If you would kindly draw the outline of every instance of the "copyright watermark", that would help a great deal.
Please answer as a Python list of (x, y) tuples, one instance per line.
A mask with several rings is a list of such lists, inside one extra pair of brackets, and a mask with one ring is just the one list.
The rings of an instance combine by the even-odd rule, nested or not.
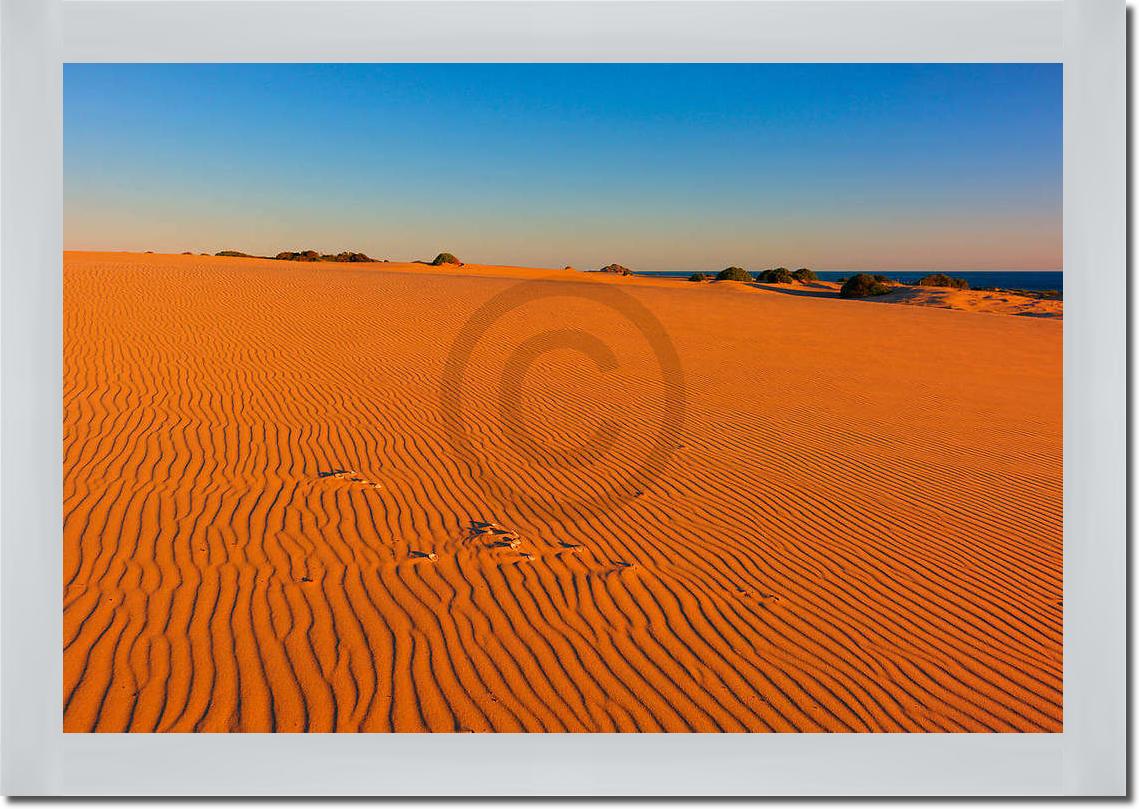
[[(499, 293), (478, 308), (462, 326), (447, 355), (440, 384), (441, 411), (446, 440), (461, 468), (494, 496), (539, 505), (612, 510), (636, 498), (666, 469), (681, 441), (685, 415), (684, 375), (677, 351), (662, 323), (644, 304), (615, 285), (555, 279), (523, 281)], [(532, 423), (527, 416), (527, 383), (536, 366), (554, 352), (572, 352), (585, 360), (602, 380), (617, 380), (622, 361), (614, 330), (598, 327), (596, 318), (584, 318), (582, 305), (605, 308), (612, 317), (633, 330), (653, 360), (653, 402), (627, 402), (653, 422), (647, 429), (643, 418), (637, 420), (640, 435), (631, 435), (628, 422), (605, 412), (596, 415), (591, 435), (567, 448), (555, 450), (549, 436), (561, 433), (556, 408), (547, 408), (552, 423)], [(501, 471), (500, 453), (508, 450), (549, 480), (586, 480), (585, 493), (553, 485), (533, 487)], [(487, 379), (473, 360), (480, 347), (496, 328), (510, 333), (503, 364), (493, 372), (498, 379)], [(557, 303), (557, 312), (544, 315), (535, 329), (535, 316), (522, 317), (523, 308), (541, 302)], [(490, 407), (493, 425), (476, 427), (471, 399), (477, 395), (483, 408)]]

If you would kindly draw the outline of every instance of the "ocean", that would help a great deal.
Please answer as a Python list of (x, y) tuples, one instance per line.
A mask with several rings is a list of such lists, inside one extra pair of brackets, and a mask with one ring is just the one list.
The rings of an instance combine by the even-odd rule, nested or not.
[[(833, 281), (861, 272), (870, 272), (874, 274), (881, 274), (904, 283), (914, 283), (925, 275), (934, 272), (944, 272), (950, 276), (964, 278), (972, 288), (993, 287), (1008, 289), (1020, 289), (1037, 291), (1052, 290), (1063, 291), (1063, 271), (951, 271), (929, 270), (899, 271), (873, 271), (849, 270), (847, 271), (817, 271), (820, 280)], [(687, 277), (695, 271), (661, 271), (637, 273), (639, 275), (674, 277)], [(714, 276), (716, 271), (703, 271)]]

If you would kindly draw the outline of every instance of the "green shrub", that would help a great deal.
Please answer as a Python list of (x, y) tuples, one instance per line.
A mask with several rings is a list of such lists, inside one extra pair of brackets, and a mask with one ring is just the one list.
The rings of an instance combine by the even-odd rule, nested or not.
[(715, 280), (720, 281), (726, 280), (731, 281), (750, 282), (753, 280), (751, 274), (742, 268), (733, 266), (721, 270), (717, 275)]
[(614, 263), (612, 263), (599, 269), (597, 272), (628, 276), (633, 274), (631, 270), (625, 266)]
[(278, 260), (303, 261), (318, 261), (322, 260), (321, 254), (314, 250), (308, 250), (297, 252), (287, 251), (279, 253), (274, 258)]
[(703, 282), (708, 280), (709, 276), (702, 272), (696, 272), (689, 275), (688, 281), (693, 282)]
[(352, 262), (370, 262), (375, 261), (365, 254), (357, 252), (343, 251), (337, 254), (321, 254), (314, 250), (298, 251), (283, 251), (273, 257), (278, 260), (301, 261)]
[(313, 250), (307, 250), (298, 252), (290, 251), (284, 251), (277, 254), (273, 257), (278, 260), (303, 261), (318, 261), (322, 259), (321, 254)]
[(965, 279), (952, 277), (942, 273), (933, 273), (925, 276), (918, 281), (918, 285), (923, 286), (946, 287), (961, 289), (969, 289), (969, 284)]
[(221, 250), (214, 255), (218, 256), (239, 257), (252, 257), (247, 254), (239, 251), (231, 250)]
[(437, 255), (431, 264), (435, 266), (440, 266), (445, 264), (454, 265), (461, 265), (462, 263), (458, 258), (450, 253), (444, 252)]
[(843, 285), (840, 291), (840, 297), (847, 298), (862, 298), (886, 294), (892, 291), (892, 287), (877, 279), (882, 276), (860, 273), (849, 278)]
[(325, 261), (358, 263), (363, 262), (371, 262), (375, 260), (360, 252), (343, 251), (334, 255), (324, 255), (320, 258)]
[(803, 283), (808, 283), (818, 281), (818, 276), (814, 271), (808, 268), (800, 268), (791, 273), (791, 274), (794, 279)]
[(789, 284), (794, 282), (794, 277), (787, 269), (781, 267), (760, 272), (757, 276), (757, 280), (761, 283), (780, 284)]

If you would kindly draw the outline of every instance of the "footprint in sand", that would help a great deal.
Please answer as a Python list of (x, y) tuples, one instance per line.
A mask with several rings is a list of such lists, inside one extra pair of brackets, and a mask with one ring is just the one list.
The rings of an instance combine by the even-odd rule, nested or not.
[[(467, 540), (481, 539), (486, 541), (486, 546), (492, 548), (499, 548), (511, 550), (516, 550), (522, 546), (523, 541), (518, 532), (493, 522), (475, 520), (471, 520), (468, 527)], [(523, 561), (532, 561), (537, 557), (532, 553), (523, 552), (519, 554), (519, 559)]]
[(588, 574), (589, 575), (605, 579), (613, 577), (624, 577), (633, 576), (639, 569), (637, 563), (622, 560), (603, 562), (599, 560), (596, 567), (592, 567)]
[(468, 529), (467, 540), (480, 539), (487, 539), (489, 547), (501, 547), (516, 549), (522, 544), (522, 540), (517, 532), (502, 526), (497, 523), (471, 520)]
[(320, 479), (326, 480), (330, 479), (335, 480), (342, 480), (346, 482), (360, 484), (372, 489), (383, 489), (382, 485), (371, 480), (361, 475), (357, 472), (353, 470), (339, 469), (331, 469), (327, 470), (319, 470), (317, 474)]
[(777, 595), (750, 589), (742, 588), (735, 591), (739, 597), (755, 600), (761, 606), (766, 607), (780, 602), (781, 598)]
[(568, 558), (577, 560), (579, 564), (586, 562), (583, 558), (587, 552), (586, 546), (564, 540), (557, 543), (558, 549), (555, 554), (559, 559), (564, 560)]
[(519, 538), (518, 533), (499, 524), (485, 521), (471, 520), (468, 527), (468, 535), (467, 539), (473, 539), (483, 537), (503, 539)]

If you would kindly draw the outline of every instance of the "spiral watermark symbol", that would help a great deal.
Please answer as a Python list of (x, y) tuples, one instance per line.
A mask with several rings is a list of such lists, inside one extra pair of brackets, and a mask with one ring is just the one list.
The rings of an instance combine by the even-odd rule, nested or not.
[[(615, 285), (554, 280), (525, 280), (499, 293), (478, 308), (462, 326), (447, 355), (440, 384), (441, 413), (446, 439), (459, 464), (481, 485), (498, 497), (539, 504), (610, 510), (636, 498), (664, 471), (680, 444), (685, 415), (685, 389), (683, 372), (677, 351), (661, 321), (640, 301)], [(588, 481), (588, 494), (575, 494), (546, 485), (541, 495), (510, 481), (496, 471), (487, 458), (506, 448), (552, 477), (572, 473), (589, 478), (590, 471), (614, 460), (615, 447), (627, 438), (625, 422), (601, 414), (591, 435), (567, 450), (554, 455), (547, 431), (537, 433), (527, 422), (524, 405), (526, 380), (537, 363), (553, 352), (571, 352), (585, 358), (603, 379), (621, 369), (620, 357), (611, 344), (614, 334), (599, 334), (575, 321), (574, 301), (601, 306), (632, 327), (652, 355), (659, 377), (655, 406), (644, 408), (658, 421), (650, 431), (647, 446), (637, 448), (636, 458), (621, 454), (621, 468), (615, 472), (611, 463), (606, 473)], [(538, 301), (565, 302), (559, 309), (558, 324), (524, 338), (509, 351), (496, 384), (482, 378), (481, 388), (494, 388), (495, 433), (500, 432), (508, 447), (488, 448), (474, 436), (466, 400), (471, 394), (472, 358), (488, 334), (510, 314)]]

